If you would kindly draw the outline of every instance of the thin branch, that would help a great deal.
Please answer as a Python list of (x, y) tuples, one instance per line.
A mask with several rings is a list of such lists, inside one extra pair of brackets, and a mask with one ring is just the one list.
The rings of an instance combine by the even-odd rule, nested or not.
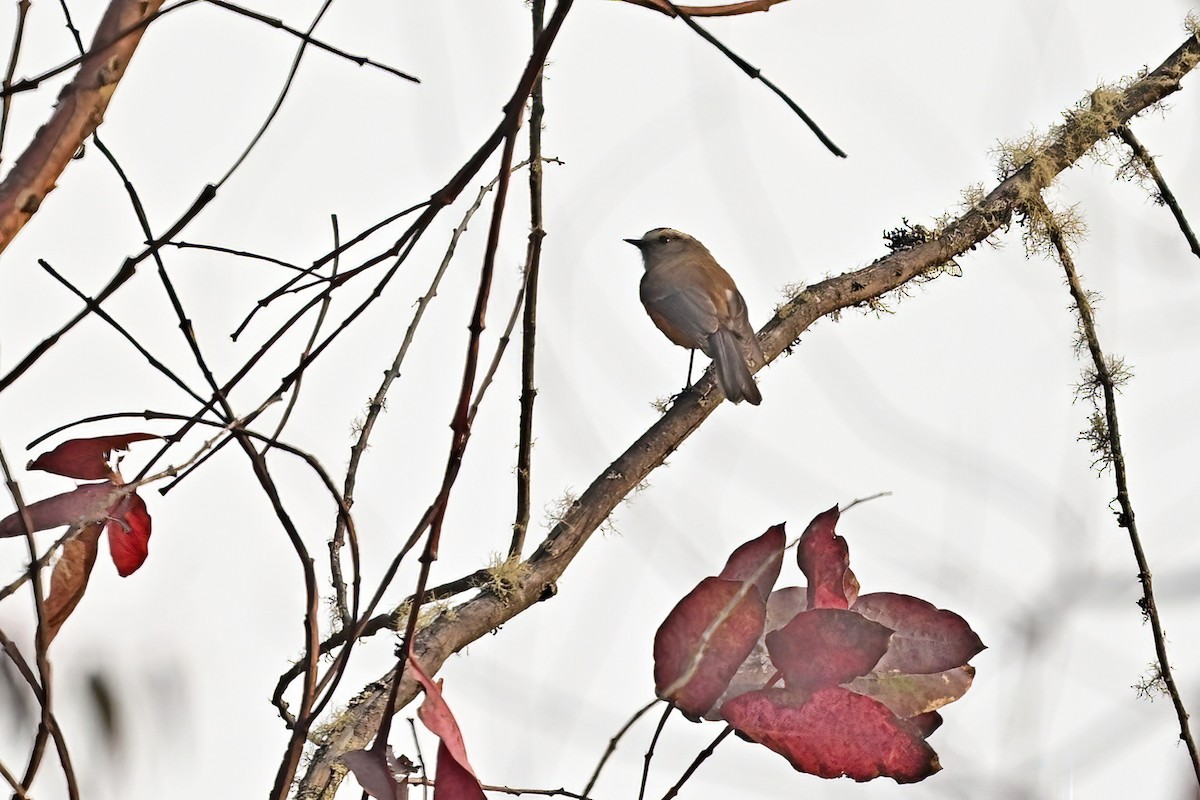
[(1120, 512), (1117, 516), (1117, 524), (1127, 530), (1137, 566), (1143, 595), (1138, 604), (1150, 623), (1158, 662), (1157, 670), (1172, 701), (1180, 727), (1180, 739), (1185, 743), (1198, 784), (1200, 784), (1200, 754), (1188, 723), (1189, 717), (1169, 663), (1165, 634), (1155, 599), (1151, 570), (1138, 531), (1128, 485), (1127, 470), (1120, 434), (1116, 405), (1117, 382), (1099, 341), (1094, 314), (1087, 292), (1083, 288), (1063, 233), (1040, 198), (1030, 203), (1036, 205), (1039, 216), (1047, 222), (1047, 231), (1064, 271), (1079, 316), (1080, 326), (1093, 362), (1092, 375), (1102, 392), (1106, 462), (1112, 464)]
[[(465, 233), (470, 221), (481, 206), (484, 199), (498, 181), (497, 177), (481, 188), (473, 204), (468, 208), (459, 224), (452, 233), (444, 255), (425, 293), (420, 297), (401, 344), (377, 391), (368, 405), (367, 413), (358, 429), (358, 435), (351, 451), (342, 494), (347, 504), (352, 505), (360, 462), (368, 447), (371, 434), (380, 415), (386, 406), (386, 397), (394, 380), (399, 377), (401, 368), (419, 325), (428, 306), (436, 295), (442, 279), (449, 267), (461, 236)], [(341, 559), (339, 555), (343, 540), (343, 532), (339, 525), (330, 542), (331, 560), (336, 563)], [(375, 599), (365, 612), (367, 616), (373, 613), (376, 602), (382, 597), (378, 592)], [(354, 619), (343, 623), (344, 628), (354, 625)], [(363, 635), (364, 627), (360, 625), (361, 630), (353, 638)], [(340, 574), (340, 566), (334, 568), (336, 574)]]
[(1154, 159), (1135, 136), (1127, 125), (1122, 125), (1117, 132), (1120, 137), (1132, 151), (1135, 157), (1145, 168), (1156, 184), (1159, 198), (1172, 212), (1191, 250), (1196, 256), (1200, 257), (1200, 243), (1188, 222), (1178, 202), (1158, 168)]
[(262, 261), (273, 264), (298, 272), (308, 274), (309, 270), (273, 257), (244, 250), (209, 244), (180, 241), (171, 241), (164, 244), (180, 249), (195, 249), (226, 254), (248, 259)]
[[(11, 85), (19, 58), (23, 40), (28, 11), (31, 4), (29, 0), (17, 0), (17, 20), (15, 28), (13, 44), (11, 48), (8, 66), (0, 88), (7, 91)], [(0, 156), (2, 156), (12, 98), (9, 94), (5, 93), (0, 104)]]
[(615, 735), (610, 739), (605, 751), (602, 755), (587, 784), (583, 791), (583, 795), (589, 795), (596, 783), (604, 767), (609, 759), (615, 752), (620, 741), (636, 722), (658, 703), (663, 702), (660, 698), (655, 698), (633, 714)]
[(7, 782), (14, 793), (13, 796), (14, 800), (29, 800), (29, 797), (18, 780), (4, 764), (0, 761), (0, 776)]
[(715, 47), (752, 79), (758, 79), (783, 101), (795, 113), (799, 116), (830, 152), (844, 159), (847, 155), (825, 134), (808, 114), (785, 93), (763, 75), (761, 71), (736, 54), (695, 21), (671, 0), (663, 0), (683, 21), (699, 35)]
[(173, 238), (201, 212), (216, 196), (216, 188), (208, 184), (189, 208), (166, 233), (163, 237), (153, 242), (144, 250), (136, 256), (126, 259), (116, 273), (87, 307), (38, 344), (15, 366), (0, 378), (0, 392), (4, 391), (27, 371), (64, 336), (83, 320), (135, 275), (138, 264), (155, 253), (168, 240)]
[[(231, 335), (232, 341), (237, 341), (259, 310), (266, 307), (274, 300), (292, 291), (299, 291), (321, 283), (326, 279), (318, 278), (305, 287), (293, 288), (303, 277), (313, 274), (322, 266), (384, 227), (399, 219), (427, 206), (430, 201), (423, 201), (390, 216), (372, 225), (334, 250), (317, 259), (308, 268), (299, 268), (300, 273), (267, 296), (260, 299)], [(245, 253), (237, 252), (238, 256)]]
[(123, 338), (133, 346), (148, 363), (191, 397), (200, 402), (204, 402), (204, 398), (189, 387), (184, 381), (162, 362), (154, 356), (116, 320), (100, 307), (98, 303), (76, 287), (43, 259), (38, 259), (38, 263), (42, 268), (76, 296), (84, 302), (86, 307), (108, 324)]
[(457, 480), (471, 434), (469, 416), (469, 402), (475, 383), (481, 337), (484, 329), (503, 217), (512, 170), (517, 132), (522, 116), (519, 111), (511, 117), (512, 128), (505, 136), (496, 192), (475, 302), (468, 330), (469, 336), (461, 385), (451, 425), (452, 439), (441, 489), (427, 514), (429, 531), (422, 555), (412, 607), (397, 655), (396, 673), (389, 693), (388, 708), (380, 722), (378, 734), (373, 749), (383, 756), (397, 702), (404, 668), (410, 656), (425, 589), (433, 564), (437, 560), (443, 526), (451, 491)]
[[(1181, 88), (1180, 81), (1200, 60), (1200, 39), (1192, 36), (1156, 69), (1112, 97), (1113, 128), (1093, 129), (1091, 120), (1068, 119), (1052, 143), (1038, 154), (1036, 171), (1031, 163), (1015, 172), (934, 238), (885, 257), (868, 266), (812, 285), (781, 306), (759, 337), (768, 362), (780, 357), (815, 320), (842, 309), (862, 305), (919, 278), (978, 245), (1007, 224), (1028, 195), (1039, 190), (1120, 124)], [(486, 591), (434, 619), (421, 629), (411, 649), (429, 675), (434, 674), (450, 656), (554, 593), (557, 580), (618, 503), (636, 487), (695, 431), (719, 404), (720, 389), (706, 377), (612, 463), (603, 469), (524, 564), (529, 569), (526, 580), (503, 598)], [(330, 798), (341, 780), (337, 762), (343, 752), (364, 747), (378, 730), (380, 717), (388, 710), (388, 688), (396, 677), (394, 668), (357, 696), (339, 718), (340, 726), (317, 748), (299, 785), (300, 796)], [(409, 702), (419, 691), (415, 679), (405, 677), (398, 699)]]
[(225, 0), (206, 0), (206, 2), (247, 18), (254, 20), (285, 32), (316, 48), (350, 61), (360, 66), (370, 66), (400, 78), (416, 83), (421, 83), (418, 78), (395, 68), (374, 61), (364, 56), (355, 56), (312, 37), (310, 30), (307, 34), (285, 24), (279, 19), (258, 13)]
[(693, 775), (702, 763), (714, 754), (717, 746), (734, 732), (734, 728), (728, 724), (696, 757), (674, 785), (664, 795), (662, 800), (669, 800), (677, 796), (684, 783)]
[[(265, 455), (282, 434), (283, 430), (287, 423), (298, 400), (302, 385), (302, 375), (297, 377), (290, 393), (288, 401), (278, 421), (274, 432), (269, 441), (262, 446), (260, 454)], [(319, 334), (328, 312), (332, 299), (332, 286), (322, 294), (320, 306), (312, 331), (301, 355), (301, 360), (309, 353)], [(340, 233), (336, 213), (331, 216), (332, 234), (335, 250), (339, 243)], [(331, 280), (336, 278), (340, 261), (335, 259), (332, 271)], [(339, 573), (335, 578), (335, 582), (340, 583), (340, 568)]]
[(649, 745), (643, 757), (643, 767), (639, 787), (638, 800), (644, 800), (646, 791), (650, 767), (657, 743), (661, 736), (669, 717), (675, 709), (675, 705), (668, 702), (651, 738)]
[(41, 709), (41, 720), (29, 762), (21, 783), (28, 790), (39, 768), (47, 735), (54, 742), (68, 790), (69, 800), (79, 800), (80, 796), (77, 782), (64, 738), (53, 715), (53, 687), (48, 652), (49, 639), (47, 635), (44, 592), (40, 575), (41, 565), (33, 535), (34, 528), (20, 489), (0, 448), (0, 467), (9, 493), (15, 505), (27, 545), (30, 562), (28, 573), (33, 596), (36, 622), (35, 635), (35, 659), (40, 692), (35, 692)]
[(496, 348), (485, 372), (479, 383), (478, 387), (468, 413), (468, 424), (472, 424), (482, 401), (495, 376), (511, 338), (512, 332), (521, 313), (527, 287), (527, 282), (523, 281), (518, 291), (505, 327), (497, 342)]
[(256, 147), (277, 116), (291, 89), (301, 62), (308, 47), (311, 35), (330, 7), (332, 0), (326, 0), (317, 12), (297, 49), (282, 88), (275, 102), (257, 131), (242, 152), (223, 176), (215, 183), (219, 189), (234, 175)]
[[(576, 794), (564, 788), (548, 789), (522, 788), (483, 784), (480, 787), (487, 792), (493, 792), (511, 795), (526, 795), (550, 797), (565, 797), (577, 800), (592, 800), (585, 794)], [(425, 778), (408, 778), (407, 784), (429, 787), (436, 787), (436, 780)]]
[[(529, 155), (531, 165), (529, 179), (530, 224), (525, 269), (520, 408), (518, 427), (518, 454), (516, 472), (516, 509), (508, 555), (510, 559), (519, 559), (523, 550), (531, 513), (531, 489), (534, 403), (536, 398), (535, 371), (537, 304), (542, 245), (545, 234), (543, 216), (542, 130), (544, 125), (544, 62), (530, 94)], [(544, 29), (545, 0), (533, 0), (531, 4), (532, 39), (536, 44)]]
[(692, 17), (707, 17), (730, 16), (769, 11), (771, 7), (787, 0), (749, 0), (727, 4), (708, 6), (690, 6), (678, 5), (673, 7), (664, 0), (625, 0), (625, 2), (658, 11), (670, 17), (675, 17), (680, 12)]

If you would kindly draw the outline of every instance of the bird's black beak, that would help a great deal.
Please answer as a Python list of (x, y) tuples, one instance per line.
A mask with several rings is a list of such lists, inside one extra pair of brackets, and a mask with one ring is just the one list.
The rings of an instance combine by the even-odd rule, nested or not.
[(622, 240), (640, 249), (643, 247), (643, 241), (640, 239), (631, 239), (627, 238)]

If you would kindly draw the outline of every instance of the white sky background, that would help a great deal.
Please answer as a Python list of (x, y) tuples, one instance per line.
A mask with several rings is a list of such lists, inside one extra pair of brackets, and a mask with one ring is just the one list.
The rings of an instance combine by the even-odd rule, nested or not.
[[(595, 536), (561, 582), (560, 593), (451, 660), (441, 672), (479, 777), (506, 786), (581, 788), (611, 735), (651, 694), (652, 633), (674, 603), (742, 541), (785, 519), (794, 537), (819, 510), (886, 489), (895, 494), (850, 511), (840, 525), (864, 591), (907, 592), (962, 614), (986, 642), (974, 686), (931, 739), (945, 770), (918, 786), (824, 780), (794, 772), (780, 756), (732, 738), (683, 791), (693, 798), (1193, 797), (1195, 789), (1169, 700), (1139, 700), (1132, 689), (1154, 657), (1128, 540), (1106, 505), (1114, 490), (1077, 437), (1090, 410), (1072, 397), (1082, 364), (1070, 349), (1075, 322), (1060, 268), (1024, 254), (1018, 230), (960, 260), (964, 277), (937, 279), (881, 317), (853, 312), (816, 324), (794, 352), (760, 374), (761, 407), (724, 405), (614, 518), (617, 535)], [(758, 327), (768, 319), (785, 286), (855, 269), (886, 253), (880, 232), (952, 210), (968, 184), (995, 185), (995, 142), (1048, 126), (1094, 86), (1160, 64), (1184, 39), (1185, 0), (1043, 2), (788, 3), (762, 14), (704, 23), (802, 105), (851, 157), (834, 159), (782, 103), (678, 22), (623, 3), (578, 0), (555, 46), (548, 71), (545, 152), (566, 163), (547, 167), (534, 484), (537, 510), (584, 488), (658, 416), (649, 403), (680, 389), (687, 357), (657, 332), (637, 301), (640, 259), (621, 239), (666, 224), (697, 235), (736, 278)], [(302, 650), (302, 585), (297, 561), (241, 454), (231, 447), (165, 497), (144, 493), (155, 524), (149, 560), (133, 578), (119, 579), (103, 551), (85, 599), (52, 647), (60, 714), (87, 798), (263, 797), (270, 788), (287, 734), (268, 700), (278, 675)], [(491, 132), (528, 54), (528, 12), (520, 2), (335, 3), (318, 37), (420, 76), (419, 87), (312, 50), (268, 138), (181, 238), (252, 250), (306, 265), (331, 247), (329, 213), (338, 213), (344, 237), (429, 196)], [(1137, 373), (1118, 401), (1134, 500), (1185, 701), (1200, 710), (1200, 549), (1195, 530), (1200, 268), (1168, 212), (1088, 159), (1062, 176), (1050, 198), (1079, 206), (1090, 229), (1076, 256), (1087, 287), (1098, 292), (1101, 342)], [(231, 165), (272, 104), (295, 51), (289, 36), (200, 4), (152, 25), (118, 90), (100, 134), (125, 166), (160, 232)], [(363, 462), (355, 503), (369, 586), (429, 503), (441, 478), (487, 223), (481, 211), (464, 239)], [(93, 294), (143, 242), (121, 185), (91, 145), (4, 256), (0, 276), (0, 369), (6, 371), (80, 306), (35, 264), (42, 257)], [(353, 425), (389, 363), (445, 244), (496, 159), (443, 215), (380, 301), (307, 375), (286, 439), (318, 456), (335, 476), (346, 464)], [(24, 444), (52, 427), (96, 413), (151, 408), (190, 414), (195, 406), (93, 316), (0, 398), (0, 438), (11, 463), (25, 463)], [(479, 418), (451, 504), (435, 584), (482, 566), (509, 542), (520, 356), (515, 341)], [(235, 345), (227, 334), (286, 274), (270, 266), (203, 252), (164, 250), (166, 262), (218, 377), (228, 376), (296, 306), (295, 298), (272, 305)], [(1134, 123), (1194, 224), (1200, 221), (1200, 78), (1189, 76), (1168, 110)], [(150, 262), (105, 307), (170, 364), (192, 364)], [(518, 284), (527, 223), (523, 172), (510, 200), (483, 352), (489, 358)], [(271, 460), (320, 569), (334, 511), (317, 483), (289, 457)], [(75, 54), (56, 3), (34, 3), (17, 77), (30, 76)], [(720, 728), (673, 722), (654, 762), (649, 797), (659, 797)], [(128, 739), (119, 753), (104, 749), (85, 697), (92, 672), (115, 685)], [(632, 798), (653, 722), (645, 719), (625, 741), (594, 795)], [(306, 324), (232, 398), (244, 413), (274, 390), (310, 330)], [(6, 165), (46, 117), (61, 80), (15, 100)], [(393, 639), (357, 649), (342, 699), (388, 668)], [(0, 627), (25, 643), (32, 632), (28, 595), (0, 605)], [(317, 2), (253, 3), (253, 8), (305, 29)], [(0, 759), (23, 769), (29, 737), (0, 721)], [(23, 541), (0, 542), (0, 580), (12, 580), (27, 561)], [(65, 491), (67, 479), (35, 473), (20, 478), (27, 499)], [(132, 420), (78, 428), (78, 436), (171, 428)], [(346, 258), (346, 267), (387, 247), (395, 226)], [(339, 292), (334, 314), (365, 296), (371, 276)], [(89, 40), (100, 9), (75, 3), (76, 20)], [(393, 598), (412, 590), (416, 561), (399, 576)], [(0, 43), (11, 41), (12, 7), (0, 12)], [(392, 734), (396, 750), (413, 753), (405, 724)], [(60, 791), (48, 765), (35, 796)], [(154, 447), (134, 445), (132, 473)], [(804, 581), (790, 561), (779, 585)], [(176, 452), (182, 461), (202, 439), (194, 434)]]

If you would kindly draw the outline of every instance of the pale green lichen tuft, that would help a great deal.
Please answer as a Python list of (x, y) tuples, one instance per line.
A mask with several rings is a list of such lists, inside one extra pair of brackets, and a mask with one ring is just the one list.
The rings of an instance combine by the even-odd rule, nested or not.
[(488, 566), (486, 570), (489, 576), (488, 583), (481, 587), (505, 602), (520, 588), (530, 571), (529, 565), (521, 561), (519, 557), (507, 557), (498, 552), (493, 552)]
[(1035, 201), (1024, 205), (1024, 227), (1022, 239), (1028, 256), (1039, 255), (1056, 256), (1057, 249), (1053, 239), (1056, 233), (1060, 236), (1063, 243), (1069, 250), (1084, 239), (1087, 231), (1086, 224), (1076, 204), (1065, 209), (1052, 209), (1039, 198)]
[(1183, 25), (1185, 30), (1200, 39), (1200, 15), (1191, 10), (1186, 16)]

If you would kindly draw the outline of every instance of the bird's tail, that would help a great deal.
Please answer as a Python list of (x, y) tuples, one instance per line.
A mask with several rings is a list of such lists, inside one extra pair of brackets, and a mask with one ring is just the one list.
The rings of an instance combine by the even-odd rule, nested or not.
[(754, 405), (759, 405), (762, 400), (761, 394), (754, 380), (735, 334), (728, 329), (720, 328), (710, 338), (711, 355), (715, 366), (718, 380), (727, 398), (734, 403), (739, 403), (744, 400)]

